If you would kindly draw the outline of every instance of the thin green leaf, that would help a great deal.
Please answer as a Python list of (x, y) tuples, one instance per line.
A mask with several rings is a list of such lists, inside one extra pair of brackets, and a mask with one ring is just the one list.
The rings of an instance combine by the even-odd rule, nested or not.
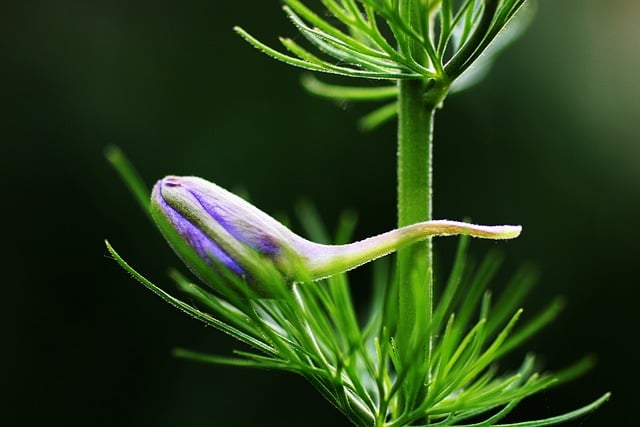
[(224, 332), (249, 345), (257, 348), (268, 353), (272, 353), (273, 349), (267, 344), (254, 338), (223, 322), (175, 298), (158, 287), (143, 276), (130, 266), (115, 250), (107, 240), (105, 243), (109, 252), (120, 266), (126, 271), (135, 279), (168, 303), (196, 319), (214, 327)]
[(331, 73), (332, 71), (324, 68), (316, 63), (311, 62), (287, 55), (281, 53), (256, 39), (240, 27), (235, 27), (234, 30), (250, 44), (262, 52), (278, 60), (293, 66), (313, 71), (317, 71)]
[(530, 266), (526, 266), (519, 269), (506, 286), (504, 291), (500, 295), (488, 320), (487, 328), (490, 333), (496, 330), (517, 308), (521, 307), (521, 304), (532, 289), (538, 279), (538, 272)]
[(433, 317), (434, 329), (436, 331), (440, 330), (443, 321), (450, 312), (463, 279), (464, 273), (467, 267), (467, 251), (470, 239), (469, 236), (464, 235), (459, 238), (459, 241), (451, 271), (450, 273), (442, 295), (434, 311)]
[(346, 40), (341, 40), (319, 30), (309, 27), (293, 12), (289, 10), (289, 16), (292, 21), (305, 38), (313, 44), (320, 50), (338, 60), (352, 65), (358, 68), (367, 69), (376, 72), (393, 72), (395, 73), (405, 71), (405, 67), (389, 59), (385, 54), (366, 47), (357, 46), (354, 40), (345, 35)]
[(133, 166), (121, 150), (115, 146), (110, 146), (106, 149), (105, 154), (108, 160), (116, 170), (146, 215), (150, 218), (150, 212), (149, 208), (150, 204), (150, 191)]
[(396, 117), (398, 113), (398, 102), (392, 102), (376, 109), (361, 118), (358, 122), (359, 129), (365, 132), (371, 131), (386, 123)]
[(457, 316), (459, 320), (459, 328), (465, 328), (477, 308), (477, 304), (489, 284), (495, 275), (502, 262), (502, 256), (496, 252), (491, 252), (484, 259), (477, 271), (474, 272), (472, 280), (467, 286), (468, 290), (457, 312)]
[(591, 403), (573, 411), (557, 416), (544, 419), (524, 422), (507, 424), (498, 424), (494, 427), (539, 427), (559, 424), (579, 418), (595, 410), (610, 399), (611, 393), (606, 393), (598, 399)]
[(312, 94), (323, 97), (328, 98), (350, 101), (369, 101), (389, 99), (397, 97), (398, 90), (396, 85), (390, 86), (375, 86), (371, 87), (355, 86), (347, 86), (328, 84), (321, 81), (311, 74), (304, 74), (301, 80), (303, 87)]
[(564, 306), (564, 303), (562, 299), (555, 299), (548, 307), (521, 328), (514, 332), (498, 351), (497, 357), (501, 357), (513, 350), (544, 327), (551, 323), (557, 316)]
[(316, 69), (308, 68), (310, 70), (342, 75), (352, 77), (360, 77), (376, 79), (395, 79), (414, 78), (420, 76), (417, 74), (408, 74), (401, 72), (396, 73), (364, 70), (359, 68), (353, 68), (338, 66), (323, 60), (312, 54), (290, 39), (282, 38), (280, 41), (288, 50), (303, 59), (298, 61), (302, 61), (308, 64), (313, 64), (317, 67)]
[(472, 58), (477, 57), (482, 50), (483, 42), (491, 27), (498, 4), (500, 0), (489, 0), (484, 2), (484, 6), (481, 17), (473, 32), (468, 39), (449, 61), (445, 64), (444, 69), (446, 75), (453, 79), (461, 75), (472, 62)]

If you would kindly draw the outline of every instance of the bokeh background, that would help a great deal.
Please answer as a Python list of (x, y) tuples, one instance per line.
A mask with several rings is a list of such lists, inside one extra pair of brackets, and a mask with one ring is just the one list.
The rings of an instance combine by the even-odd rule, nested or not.
[[(298, 82), (302, 73), (259, 54), (231, 31), (237, 23), (273, 45), (278, 35), (296, 35), (276, 1), (41, 1), (4, 1), (0, 18), (2, 226), (2, 351), (3, 425), (14, 426), (346, 426), (346, 421), (305, 382), (291, 374), (222, 368), (172, 358), (171, 349), (177, 346), (226, 354), (237, 346), (232, 340), (174, 310), (134, 282), (107, 256), (102, 239), (108, 238), (137, 269), (170, 290), (166, 269), (179, 263), (105, 161), (104, 148), (113, 143), (126, 152), (149, 184), (168, 173), (200, 175), (231, 189), (245, 189), (261, 209), (293, 217), (297, 200), (312, 199), (331, 228), (345, 207), (357, 211), (360, 219), (356, 238), (393, 228), (395, 219), (394, 124), (368, 135), (358, 132), (354, 122), (369, 109), (359, 105), (336, 105), (305, 94)], [(525, 231), (519, 240), (506, 244), (476, 242), (471, 249), (477, 257), (497, 246), (505, 252), (504, 279), (523, 262), (532, 262), (541, 272), (540, 284), (526, 306), (533, 313), (556, 295), (565, 295), (568, 305), (561, 318), (524, 347), (539, 354), (544, 368), (557, 369), (589, 353), (598, 356), (598, 365), (585, 377), (525, 402), (512, 420), (553, 415), (586, 403), (611, 390), (614, 398), (598, 412), (572, 425), (588, 426), (633, 425), (638, 398), (638, 253), (640, 196), (640, 3), (635, 0), (540, 0), (538, 14), (527, 33), (499, 57), (487, 79), (469, 91), (450, 97), (436, 119), (435, 212), (440, 219), (470, 217), (484, 223), (522, 223)], [(438, 245), (444, 267), (453, 243), (442, 241)], [(368, 271), (362, 270), (353, 288), (367, 290)], [(516, 363), (524, 351), (504, 364)]]

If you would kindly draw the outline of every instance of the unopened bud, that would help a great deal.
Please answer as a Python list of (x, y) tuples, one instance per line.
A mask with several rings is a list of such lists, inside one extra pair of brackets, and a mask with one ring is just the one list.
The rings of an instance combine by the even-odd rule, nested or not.
[(249, 284), (260, 293), (264, 293), (264, 270), (275, 271), (287, 282), (316, 280), (349, 270), (372, 260), (393, 252), (406, 245), (438, 235), (451, 235), (466, 234), (476, 237), (495, 239), (510, 239), (518, 236), (521, 230), (520, 226), (482, 226), (454, 221), (429, 221), (411, 225), (346, 245), (325, 245), (312, 242), (297, 235), (275, 219), (239, 197), (216, 185), (201, 178), (168, 176), (157, 182), (153, 189), (151, 201), (151, 214), (164, 236), (188, 267), (201, 279), (216, 288), (221, 283), (212, 283), (210, 272), (222, 266), (237, 276), (244, 276)]

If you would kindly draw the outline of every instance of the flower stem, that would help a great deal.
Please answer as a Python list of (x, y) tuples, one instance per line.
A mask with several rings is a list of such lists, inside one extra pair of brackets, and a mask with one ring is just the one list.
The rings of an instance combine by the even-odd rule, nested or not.
[[(431, 146), (434, 109), (428, 110), (423, 103), (423, 82), (419, 80), (400, 80), (398, 100), (399, 104), (398, 115), (398, 167), (397, 173), (398, 185), (397, 193), (398, 201), (398, 226), (402, 227), (416, 222), (432, 220), (432, 168), (431, 163), (432, 151)], [(415, 323), (418, 308), (430, 318), (432, 308), (432, 276), (431, 272), (432, 254), (431, 238), (398, 251), (397, 282), (397, 329), (396, 338), (400, 360), (406, 360), (403, 356), (413, 352), (409, 343)]]
[[(397, 171), (398, 187), (398, 227), (432, 219), (432, 145), (434, 112), (446, 93), (446, 86), (434, 85), (425, 91), (425, 82), (418, 80), (399, 80), (398, 136), (398, 167)], [(430, 325), (433, 302), (432, 243), (430, 238), (398, 252), (397, 281), (397, 326), (396, 337), (400, 359), (409, 362), (412, 354), (415, 358), (416, 346), (423, 346), (425, 354), (428, 358), (431, 346), (429, 334), (425, 332)]]

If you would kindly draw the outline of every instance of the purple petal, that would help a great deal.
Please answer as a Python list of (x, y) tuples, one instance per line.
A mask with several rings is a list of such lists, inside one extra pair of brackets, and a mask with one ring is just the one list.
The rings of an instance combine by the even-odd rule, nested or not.
[[(213, 267), (215, 267), (217, 263), (221, 263), (234, 272), (239, 275), (244, 274), (244, 270), (211, 239), (166, 202), (159, 191), (157, 200), (165, 216), (175, 229), (190, 247), (194, 249), (203, 260)], [(158, 185), (167, 185), (174, 186), (170, 182), (163, 182)]]
[(256, 250), (267, 255), (276, 255), (280, 250), (280, 245), (269, 236), (256, 226), (250, 224), (251, 218), (244, 217), (240, 218), (233, 218), (238, 216), (238, 213), (229, 211), (226, 207), (212, 204), (208, 199), (199, 192), (193, 189), (189, 189), (190, 192), (208, 214), (235, 238)]

